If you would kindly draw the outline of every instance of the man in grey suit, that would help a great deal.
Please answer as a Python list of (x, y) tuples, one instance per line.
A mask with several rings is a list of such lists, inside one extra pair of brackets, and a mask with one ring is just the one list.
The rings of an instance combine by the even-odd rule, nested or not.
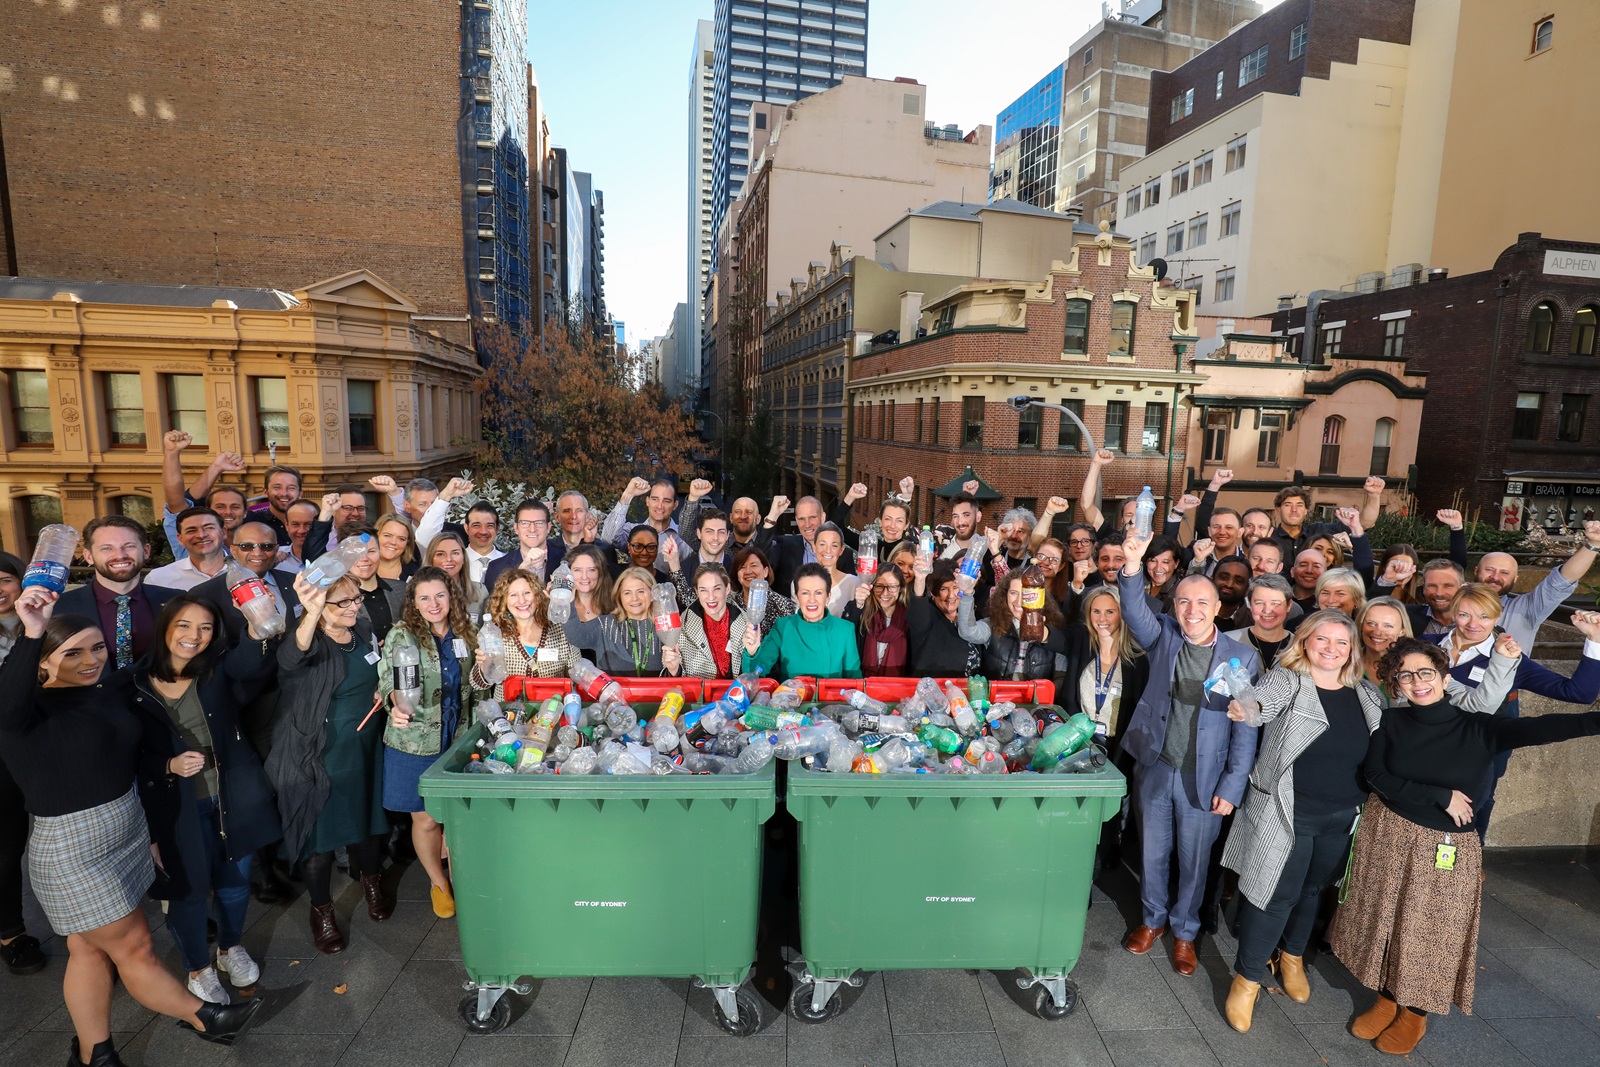
[[(1154, 614), (1144, 600), (1142, 560), (1151, 538), (1130, 531), (1124, 545), (1125, 564), (1118, 578), (1125, 620), (1150, 660), (1150, 679), (1123, 734), (1122, 747), (1135, 759), (1134, 780), (1142, 850), (1141, 894), (1142, 922), (1125, 939), (1124, 947), (1136, 954), (1146, 954), (1169, 927), (1174, 935), (1171, 962), (1177, 974), (1193, 975), (1196, 965), (1194, 942), (1200, 930), (1199, 914), (1211, 853), (1223, 820), (1242, 799), (1257, 750), (1257, 729), (1228, 719), (1226, 687), (1205, 687), (1214, 670), (1236, 658), (1253, 679), (1260, 670), (1254, 649), (1220, 633), (1215, 623), (1221, 600), (1212, 579), (1198, 574), (1184, 578), (1173, 592), (1173, 618)], [(1169, 889), (1171, 862), (1176, 853), (1179, 885), (1175, 899)]]

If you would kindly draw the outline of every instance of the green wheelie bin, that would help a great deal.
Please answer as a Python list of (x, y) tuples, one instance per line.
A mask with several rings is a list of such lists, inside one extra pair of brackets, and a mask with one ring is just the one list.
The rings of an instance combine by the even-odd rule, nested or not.
[(1082, 949), (1094, 857), (1103, 824), (1117, 813), (1127, 788), (1123, 775), (1109, 763), (1090, 773), (981, 775), (833, 773), (789, 765), (785, 804), (799, 825), (800, 959), (791, 962), (790, 1014), (803, 1021), (823, 1022), (841, 1011), (840, 986), (863, 984), (862, 971), (953, 968), (1027, 971), (1018, 985), (1033, 990), (1033, 1012), (1045, 1019), (1065, 1017), (1077, 1003), (1077, 988), (1069, 977)]
[[(474, 723), (421, 778), (419, 789), (429, 815), (444, 824), (448, 837), (462, 955), (469, 982), (458, 1010), (474, 1033), (495, 1033), (511, 1021), (505, 991), (530, 992), (524, 977), (692, 977), (714, 993), (716, 1022), (727, 1032), (746, 1037), (761, 1027), (760, 998), (743, 986), (756, 955), (763, 826), (775, 810), (774, 766), (752, 775), (641, 775), (461, 774), (485, 728)], [(523, 922), (528, 906), (537, 904), (538, 914), (557, 921)], [(649, 715), (655, 706), (640, 704), (634, 710)]]

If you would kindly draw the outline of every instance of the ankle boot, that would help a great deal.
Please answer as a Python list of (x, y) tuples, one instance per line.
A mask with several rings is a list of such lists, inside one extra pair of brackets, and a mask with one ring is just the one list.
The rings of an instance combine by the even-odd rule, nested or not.
[(1261, 984), (1235, 974), (1225, 1004), (1225, 1015), (1228, 1022), (1237, 1032), (1245, 1033), (1249, 1031), (1253, 1020), (1253, 1011)]
[(203, 1002), (196, 1014), (205, 1027), (203, 1031), (197, 1030), (186, 1021), (179, 1020), (179, 1026), (195, 1031), (203, 1040), (229, 1047), (241, 1039), (253, 1023), (265, 1002), (257, 997), (226, 1005)]
[(71, 1041), (68, 1067), (107, 1067), (127, 1067), (117, 1055), (110, 1039), (96, 1044), (93, 1048), (90, 1058), (86, 1061), (81, 1058), (79, 1041), (75, 1036)]
[(1378, 1050), (1385, 1053), (1397, 1055), (1406, 1055), (1413, 1051), (1424, 1035), (1426, 1028), (1427, 1016), (1401, 1008), (1390, 1025), (1380, 1034), (1375, 1043)]
[(1302, 957), (1280, 952), (1277, 957), (1276, 969), (1283, 990), (1294, 1002), (1304, 1004), (1310, 1000), (1310, 991)]
[(382, 923), (392, 915), (393, 905), (384, 895), (380, 875), (362, 875), (360, 880), (369, 916), (373, 922)]
[(313, 940), (318, 951), (324, 954), (335, 954), (344, 950), (346, 946), (345, 940), (336, 923), (333, 904), (331, 902), (322, 906), (310, 905), (310, 927)]
[(1364, 1013), (1356, 1018), (1351, 1026), (1351, 1034), (1363, 1040), (1375, 1040), (1394, 1020), (1399, 1007), (1395, 1001), (1384, 995), (1380, 994), (1375, 1004)]

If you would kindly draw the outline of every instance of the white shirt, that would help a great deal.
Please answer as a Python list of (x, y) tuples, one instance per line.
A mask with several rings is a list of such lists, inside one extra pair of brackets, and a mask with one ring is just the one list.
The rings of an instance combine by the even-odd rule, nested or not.
[[(145, 580), (147, 584), (184, 591), (189, 591), (216, 575), (200, 571), (187, 554), (173, 563), (165, 565), (149, 572)], [(217, 573), (221, 573), (227, 567), (225, 558)]]
[(469, 571), (472, 581), (483, 584), (484, 575), (489, 563), (503, 557), (505, 553), (497, 549), (491, 549), (490, 553), (485, 555), (479, 553), (476, 549), (469, 546), (467, 552)]

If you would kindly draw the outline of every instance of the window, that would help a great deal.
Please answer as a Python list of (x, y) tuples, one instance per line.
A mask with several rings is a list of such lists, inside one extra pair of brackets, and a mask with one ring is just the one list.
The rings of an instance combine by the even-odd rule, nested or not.
[(1125, 215), (1130, 216), (1135, 214), (1140, 210), (1141, 202), (1141, 190), (1135, 189), (1127, 194), (1126, 201)]
[(190, 434), (193, 446), (205, 447), (209, 444), (206, 406), (204, 396), (204, 380), (202, 375), (174, 375), (166, 375), (166, 398), (169, 429), (185, 431)]
[(1180, 284), (1180, 288), (1193, 292), (1197, 301), (1201, 298), (1201, 294), (1203, 289), (1203, 277), (1200, 275), (1196, 275), (1184, 279)]
[(1093, 47), (1090, 46), (1085, 48), (1083, 56), (1083, 62), (1086, 69), (1092, 61), (1093, 57)]
[(46, 371), (16, 370), (10, 372), (15, 433), (15, 442), (18, 447), (47, 447), (53, 444), (53, 433), (50, 412), (49, 392)]
[(1257, 465), (1264, 467), (1278, 467), (1284, 419), (1284, 415), (1262, 413), (1259, 419)]
[(922, 443), (924, 439), (924, 402), (922, 398), (916, 399), (915, 416), (915, 425), (914, 438), (916, 443)]
[(1191, 249), (1207, 244), (1208, 215), (1202, 215), (1191, 219), (1188, 225), (1188, 244)]
[(1230, 267), (1215, 273), (1214, 301), (1219, 302), (1228, 301), (1234, 299), (1235, 269)]
[(1182, 251), (1184, 246), (1184, 239), (1185, 227), (1183, 222), (1167, 228), (1166, 253), (1170, 255)]
[(1225, 71), (1218, 71), (1216, 76), (1215, 93), (1215, 99), (1221, 100), (1223, 94), (1225, 79)]
[(1244, 165), (1246, 159), (1247, 137), (1241, 137), (1227, 144), (1225, 160), (1225, 173), (1230, 173)]
[(1167, 405), (1163, 403), (1146, 403), (1144, 410), (1144, 421), (1141, 445), (1144, 451), (1159, 453), (1164, 451)]
[[(1083, 437), (1076, 423), (1063, 412), (1059, 423), (1057, 448), (1061, 450), (1082, 451), (1084, 446)], [(1082, 419), (1084, 410), (1084, 401), (1080, 399), (1063, 398), (1060, 404)]]
[(1187, 165), (1173, 170), (1171, 176), (1171, 195), (1175, 196), (1185, 192), (1189, 189), (1190, 181), (1190, 173)]
[(1511, 435), (1514, 440), (1538, 440), (1542, 413), (1543, 394), (1536, 392), (1519, 392), (1517, 395)]
[(1395, 424), (1395, 420), (1385, 418), (1377, 420), (1374, 430), (1374, 440), (1371, 464), (1369, 474), (1376, 476), (1387, 476), (1389, 467), (1392, 440)]
[(1553, 18), (1548, 18), (1537, 23), (1534, 30), (1533, 49), (1534, 54), (1542, 52), (1550, 48), (1553, 37)]
[(1147, 264), (1155, 257), (1156, 245), (1156, 234), (1146, 234), (1140, 241), (1139, 258), (1141, 264)]
[(17, 502), (23, 523), (23, 532), (26, 549), (24, 555), (31, 554), (31, 550), (43, 529), (48, 526), (61, 523), (63, 519), (61, 502), (58, 497), (43, 495), (24, 496)]
[(962, 448), (981, 448), (983, 443), (984, 411), (985, 402), (982, 396), (968, 396), (963, 398), (963, 427)]
[(1193, 111), (1194, 95), (1193, 87), (1173, 98), (1171, 102), (1171, 114), (1170, 121), (1175, 123), (1191, 115)]
[(1108, 401), (1106, 405), (1105, 439), (1102, 447), (1119, 452), (1126, 451), (1126, 437), (1129, 403), (1125, 401)]
[(1063, 352), (1073, 354), (1087, 354), (1087, 336), (1089, 321), (1090, 301), (1082, 299), (1070, 299), (1065, 302), (1065, 333), (1063, 345)]
[(351, 450), (373, 450), (377, 449), (376, 428), (376, 381), (347, 381), (347, 401), (349, 412), (349, 440)]
[(130, 518), (144, 526), (149, 526), (155, 523), (155, 510), (152, 498), (140, 495), (125, 495), (114, 498), (111, 502), (114, 513)]
[(1266, 70), (1268, 51), (1268, 45), (1262, 46), (1241, 59), (1239, 66), (1238, 86), (1242, 87), (1262, 77)]
[(1402, 354), (1406, 322), (1404, 318), (1384, 320), (1384, 331), (1383, 355), (1392, 358), (1400, 358)]
[(939, 397), (935, 397), (932, 402), (931, 423), (931, 431), (929, 435), (930, 443), (938, 444), (940, 439), (940, 427), (939, 423), (941, 400)]
[(1543, 354), (1547, 355), (1551, 353), (1556, 314), (1554, 305), (1548, 301), (1542, 301), (1535, 305), (1529, 315), (1527, 335), (1527, 349), (1530, 354)]
[(1159, 178), (1152, 180), (1145, 185), (1144, 192), (1144, 207), (1149, 208), (1159, 203), (1161, 196), (1161, 183)]
[(1342, 351), (1342, 338), (1343, 326), (1336, 327), (1323, 327), (1322, 336), (1321, 352), (1322, 356), (1327, 357), (1340, 355)]
[(108, 444), (112, 447), (145, 447), (147, 439), (141, 381), (139, 373), (106, 373), (101, 376), (107, 423)]
[(1209, 183), (1212, 178), (1213, 166), (1213, 155), (1210, 151), (1194, 160), (1193, 167), (1192, 185), (1196, 187)]
[(1596, 348), (1597, 310), (1593, 305), (1579, 309), (1574, 315), (1570, 346), (1570, 355), (1594, 356)]
[(1563, 394), (1558, 420), (1557, 440), (1564, 442), (1582, 442), (1588, 394)]
[(1237, 201), (1224, 205), (1221, 211), (1220, 237), (1224, 238), (1238, 235), (1241, 229), (1242, 211), (1242, 202)]
[(1304, 22), (1297, 25), (1291, 30), (1288, 57), (1291, 61), (1298, 58), (1306, 52), (1307, 32), (1307, 26)]
[(286, 380), (282, 378), (255, 378), (255, 387), (257, 450), (268, 450), (270, 442), (276, 442), (279, 450), (288, 451), (290, 446), (289, 425)]
[(1083, 182), (1087, 176), (1087, 164), (1081, 164), (1077, 166), (1075, 174), (1075, 180), (1078, 182)]
[(1209, 410), (1206, 415), (1204, 427), (1203, 450), (1202, 464), (1225, 465), (1228, 461), (1228, 437), (1234, 416), (1228, 411)]
[(767, 115), (763, 112), (756, 112), (754, 115), (754, 129), (763, 130), (767, 128)]
[(885, 428), (884, 439), (890, 441), (896, 440), (896, 400), (890, 399), (884, 403)]
[(1085, 104), (1090, 102), (1091, 96), (1091, 89), (1089, 86), (1085, 86), (1082, 90), (1080, 97), (1080, 102)]
[(1340, 449), (1344, 420), (1339, 416), (1329, 416), (1324, 420), (1321, 453), (1319, 467), (1319, 475), (1337, 475), (1339, 465)]
[(1111, 319), (1111, 342), (1108, 352), (1114, 356), (1131, 356), (1131, 343), (1134, 332), (1137, 304), (1127, 301), (1118, 301), (1113, 303)]
[(1089, 134), (1089, 127), (1087, 124), (1079, 129), (1078, 138), (1080, 145), (1087, 141)]
[(1017, 444), (1018, 449), (1028, 449), (1037, 450), (1041, 447), (1043, 409), (1039, 406), (1031, 404), (1019, 413)]

